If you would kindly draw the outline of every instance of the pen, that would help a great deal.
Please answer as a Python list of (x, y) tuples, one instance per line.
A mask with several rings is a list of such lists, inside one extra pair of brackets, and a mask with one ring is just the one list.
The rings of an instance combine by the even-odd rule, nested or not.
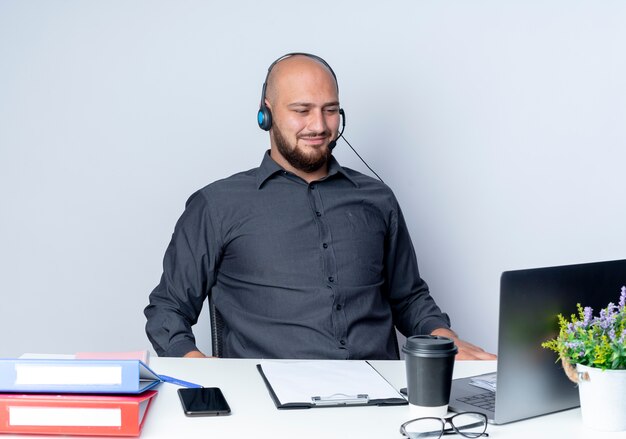
[(176, 378), (164, 375), (159, 375), (162, 381), (178, 385), (189, 388), (202, 388), (203, 386)]

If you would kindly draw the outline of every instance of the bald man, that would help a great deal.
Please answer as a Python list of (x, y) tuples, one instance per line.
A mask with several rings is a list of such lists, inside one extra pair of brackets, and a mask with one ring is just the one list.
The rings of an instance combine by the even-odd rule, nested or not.
[(208, 294), (224, 320), (222, 357), (350, 359), (398, 359), (398, 348), (394, 327), (405, 335), (432, 334), (453, 337), (459, 348), (458, 359), (493, 359), (492, 355), (462, 340), (451, 330), (449, 318), (436, 305), (418, 271), (415, 253), (398, 203), (390, 189), (379, 181), (339, 165), (332, 155), (331, 142), (337, 138), (340, 121), (338, 86), (334, 72), (323, 59), (311, 54), (288, 54), (271, 65), (263, 88), (259, 125), (270, 133), (270, 146), (260, 166), (208, 185), (190, 197), (165, 254), (163, 274), (145, 309), (147, 334), (159, 356), (204, 357), (196, 346), (191, 327), (195, 324)]

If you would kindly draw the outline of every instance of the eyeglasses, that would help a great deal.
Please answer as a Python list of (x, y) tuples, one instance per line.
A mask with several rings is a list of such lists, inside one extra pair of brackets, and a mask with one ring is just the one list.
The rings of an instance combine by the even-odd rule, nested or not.
[[(447, 418), (424, 417), (410, 420), (402, 424), (400, 428), (400, 433), (404, 436), (412, 439), (423, 438), (429, 438), (436, 439), (440, 438), (444, 435), (459, 434), (465, 437), (470, 438), (486, 437), (490, 435), (486, 433), (487, 423), (487, 418), (484, 414), (475, 412), (463, 412)], [(445, 428), (447, 423), (453, 428)]]

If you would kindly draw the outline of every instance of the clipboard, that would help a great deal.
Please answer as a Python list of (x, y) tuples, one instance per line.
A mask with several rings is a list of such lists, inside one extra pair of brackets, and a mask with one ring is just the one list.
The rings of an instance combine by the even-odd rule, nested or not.
[(268, 360), (257, 364), (257, 368), (277, 409), (295, 409), (376, 405), (377, 406), (406, 405), (407, 401), (368, 361), (338, 360), (322, 360), (274, 361)]

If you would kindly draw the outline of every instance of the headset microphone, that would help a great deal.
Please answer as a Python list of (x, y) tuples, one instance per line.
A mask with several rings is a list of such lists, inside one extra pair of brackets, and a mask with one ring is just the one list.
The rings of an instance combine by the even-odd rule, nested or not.
[(329, 143), (328, 147), (331, 151), (336, 147), (337, 141), (340, 137), (341, 138), (345, 129), (346, 122), (345, 113), (343, 109), (339, 109), (339, 114), (341, 118), (342, 122), (342, 126), (341, 130), (336, 138)]

